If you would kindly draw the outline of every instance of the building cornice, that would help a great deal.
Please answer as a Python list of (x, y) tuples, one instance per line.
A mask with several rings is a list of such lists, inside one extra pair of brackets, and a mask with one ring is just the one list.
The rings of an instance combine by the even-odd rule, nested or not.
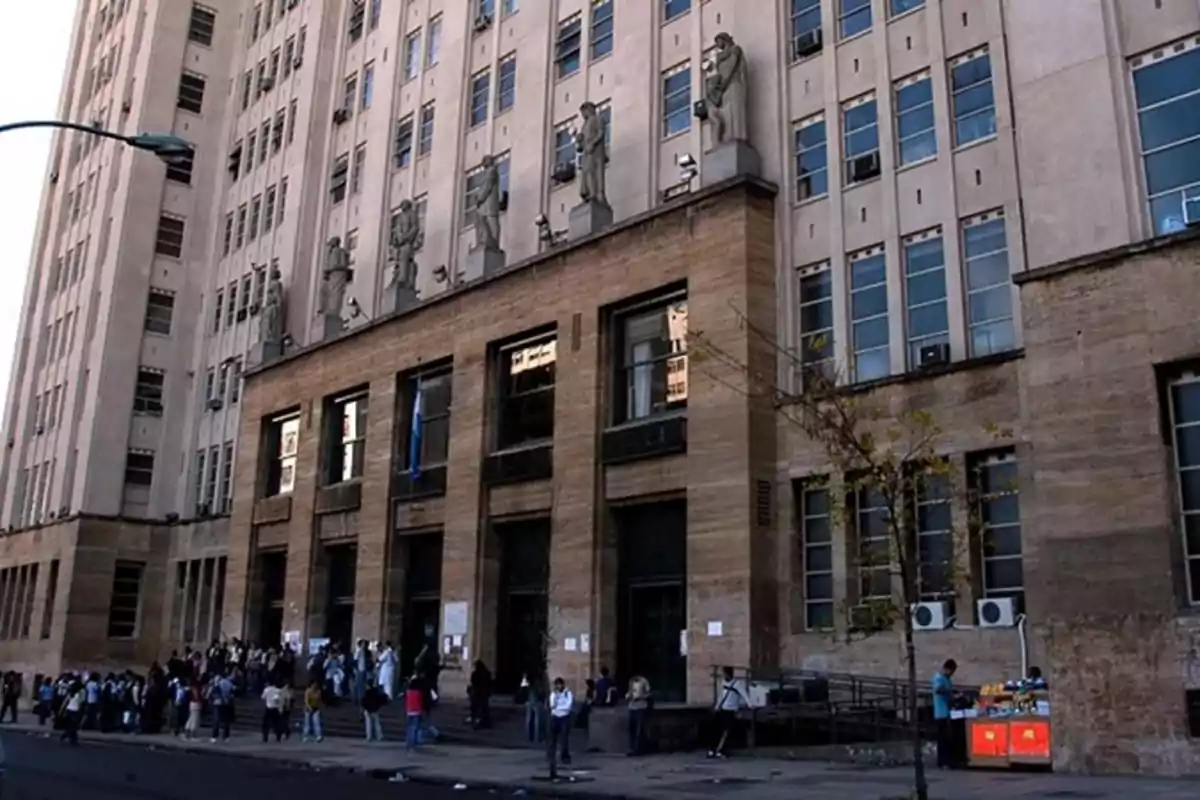
[(1113, 268), (1130, 258), (1200, 241), (1200, 225), (1175, 233), (1139, 241), (1065, 260), (1026, 271), (1013, 276), (1014, 283), (1020, 286), (1025, 284), (1050, 280), (1081, 270), (1097, 270)]

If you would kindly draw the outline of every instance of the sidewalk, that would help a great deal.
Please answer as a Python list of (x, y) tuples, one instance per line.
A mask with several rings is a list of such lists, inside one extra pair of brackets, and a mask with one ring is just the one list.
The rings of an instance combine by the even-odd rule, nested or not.
[[(645, 798), (655, 800), (724, 796), (754, 800), (791, 799), (801, 795), (807, 800), (876, 800), (908, 797), (911, 785), (910, 768), (872, 768), (743, 756), (713, 763), (699, 754), (679, 754), (630, 759), (619, 756), (577, 753), (571, 770), (560, 770), (560, 774), (575, 777), (577, 782), (553, 786), (553, 794), (566, 797), (593, 798)], [(266, 760), (318, 769), (338, 769), (388, 777), (400, 772), (412, 781), (445, 784), (465, 783), (472, 788), (491, 788), (509, 793), (522, 788), (532, 794), (549, 792), (544, 756), (535, 751), (515, 751), (437, 744), (411, 756), (395, 743), (368, 743), (347, 739), (328, 739), (321, 743), (288, 742), (264, 745), (257, 737), (238, 733), (228, 743), (186, 742), (173, 737), (83, 733), (85, 743), (123, 744)], [(1194, 800), (1200, 796), (1200, 780), (1164, 780), (1149, 778), (1104, 778), (975, 771), (930, 773), (931, 796), (937, 800), (1006, 800), (1055, 797), (1100, 800), (1135, 797), (1151, 800)], [(57, 735), (33, 725), (0, 725), (0, 731)]]

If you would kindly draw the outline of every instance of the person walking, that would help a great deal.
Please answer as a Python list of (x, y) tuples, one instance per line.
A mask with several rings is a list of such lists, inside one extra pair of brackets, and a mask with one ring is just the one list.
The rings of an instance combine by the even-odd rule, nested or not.
[(567, 765), (571, 763), (569, 740), (572, 713), (574, 708), (574, 697), (572, 692), (566, 687), (564, 679), (560, 677), (554, 680), (553, 689), (549, 698), (549, 705), (551, 721), (551, 751), (560, 750), (562, 764)]
[(390, 641), (385, 643), (378, 657), (378, 683), (390, 701), (394, 699), (396, 684), (397, 656)]
[(322, 712), (323, 704), (323, 695), (319, 679), (312, 678), (304, 694), (304, 719), (302, 737), (305, 742), (311, 738), (318, 742), (323, 742)]
[(231, 680), (224, 674), (219, 673), (209, 688), (209, 701), (213, 711), (213, 726), (210, 741), (215, 744), (218, 740), (225, 741), (229, 740), (233, 713), (233, 706), (234, 688)]
[(953, 677), (958, 665), (954, 659), (949, 659), (944, 662), (942, 669), (932, 678), (933, 705), (937, 739), (937, 766), (941, 769), (950, 769), (956, 766), (954, 751), (953, 730), (951, 720), (951, 704), (954, 696)]
[(424, 693), (420, 677), (414, 674), (409, 681), (404, 695), (406, 718), (405, 734), (406, 750), (413, 753), (420, 744), (422, 720), (424, 709)]
[(492, 691), (492, 675), (482, 660), (475, 660), (468, 689), (470, 702), (470, 721), (474, 730), (491, 728), (490, 699)]
[(645, 721), (652, 702), (651, 687), (647, 679), (640, 675), (634, 675), (630, 680), (626, 696), (628, 707), (628, 716), (629, 756), (636, 756), (641, 754), (642, 750)]
[(363, 713), (365, 737), (366, 742), (377, 741), (383, 742), (383, 733), (379, 713), (381, 709), (386, 703), (386, 696), (376, 687), (372, 685), (365, 689), (361, 702)]
[(10, 670), (4, 677), (1, 691), (3, 696), (0, 700), (0, 722), (3, 722), (6, 714), (11, 714), (11, 723), (17, 723), (17, 707), (21, 692), (21, 678), (19, 674)]
[(54, 688), (51, 679), (46, 677), (37, 689), (37, 703), (36, 712), (39, 726), (44, 726), (47, 720), (53, 716)]
[(716, 717), (718, 724), (719, 738), (715, 747), (707, 753), (709, 758), (726, 758), (725, 748), (730, 734), (736, 725), (738, 712), (745, 703), (745, 698), (734, 677), (734, 669), (726, 665), (723, 669), (723, 684), (715, 708)]

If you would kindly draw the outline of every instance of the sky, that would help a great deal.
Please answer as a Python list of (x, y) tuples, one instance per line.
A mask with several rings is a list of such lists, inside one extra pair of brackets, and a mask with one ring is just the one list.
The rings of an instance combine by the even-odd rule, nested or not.
[[(35, 2), (0, 0), (0, 124), (33, 119), (53, 119), (55, 115), (69, 42), (76, 0), (39, 0)], [(52, 135), (47, 129), (32, 129), (0, 134), (0, 317), (0, 385), (5, 393), (0, 396), (0, 406), (5, 403), (26, 278), (35, 232), (43, 179)]]

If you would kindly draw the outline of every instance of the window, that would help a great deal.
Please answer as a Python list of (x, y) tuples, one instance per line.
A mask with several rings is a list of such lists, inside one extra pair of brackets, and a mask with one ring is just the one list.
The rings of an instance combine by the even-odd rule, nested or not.
[(629, 310), (617, 317), (618, 350), (621, 355), (618, 364), (616, 408), (613, 422), (620, 424), (685, 409), (688, 397), (688, 371), (687, 338), (688, 308), (686, 297), (658, 301), (656, 306)]
[(290, 145), (294, 140), (298, 109), (298, 105), (296, 100), (292, 100), (289, 104), (286, 127), (286, 144)]
[(839, 36), (843, 39), (851, 37), (870, 29), (872, 25), (872, 19), (871, 0), (838, 0), (839, 4), (838, 22), (839, 26)]
[(171, 181), (190, 186), (194, 164), (194, 149), (172, 159), (166, 163), (166, 178)]
[(289, 36), (285, 41), (284, 45), (282, 69), (284, 78), (290, 77), (294, 68), (294, 63), (296, 59), (296, 44), (294, 36)]
[[(820, 49), (821, 11), (820, 0), (791, 0), (791, 7), (790, 18), (792, 41), (792, 57), (798, 59), (812, 54)], [(811, 50), (807, 47), (802, 48), (801, 38), (816, 32), (816, 50)]]
[(270, 457), (266, 487), (266, 496), (291, 493), (295, 486), (300, 420), (298, 415), (289, 415), (272, 420), (268, 424), (266, 441), (269, 448)]
[(272, 87), (278, 81), (280, 72), (280, 65), (281, 53), (279, 48), (275, 48), (272, 52), (270, 58), (270, 66), (268, 71), (269, 81)]
[(213, 42), (216, 12), (200, 5), (193, 4), (189, 23), (188, 40), (206, 46), (211, 46)]
[(253, 42), (257, 40), (260, 34), (262, 18), (262, 11), (261, 4), (255, 6), (253, 13), (250, 35), (250, 41)]
[(357, 75), (352, 75), (345, 80), (343, 90), (343, 101), (341, 109), (349, 115), (353, 114), (357, 105), (358, 91), (358, 82)]
[(328, 429), (328, 471), (326, 477), (327, 485), (361, 478), (363, 474), (368, 416), (368, 397), (364, 392), (332, 400), (329, 405)]
[(330, 190), (333, 204), (340, 203), (345, 199), (347, 187), (347, 177), (349, 169), (349, 156), (344, 154), (335, 160), (333, 171), (331, 177), (331, 183)]
[(271, 124), (269, 120), (262, 124), (259, 140), (260, 147), (259, 164), (265, 164), (269, 155), (271, 131)]
[(217, 333), (220, 331), (224, 310), (224, 290), (217, 290), (214, 297), (212, 328), (212, 333)]
[[(474, 198), (479, 190), (483, 175), (483, 167), (479, 165), (466, 173), (463, 198), (464, 224), (469, 227), (474, 224)], [(503, 193), (508, 191), (509, 171), (509, 158), (508, 153), (495, 155), (495, 158), (499, 174), (499, 189)]]
[(834, 380), (834, 341), (831, 273), (826, 265), (809, 274), (802, 274), (800, 278), (800, 356), (802, 379), (806, 382), (816, 375), (821, 375), (827, 380)]
[(126, 485), (151, 486), (154, 467), (154, 456), (153, 452), (135, 451), (128, 451), (127, 456), (124, 475), (124, 481)]
[[(252, 306), (256, 312), (262, 307), (264, 301), (267, 270), (265, 266), (254, 267), (253, 275), (254, 279), (253, 284)], [(278, 258), (272, 260), (272, 270), (278, 269)]]
[(473, 4), (476, 9), (476, 19), (484, 18), (491, 20), (494, 16), (495, 4), (495, 0), (473, 0)]
[(156, 416), (161, 416), (163, 409), (164, 374), (160, 371), (148, 369), (143, 367), (138, 370), (133, 409), (135, 413)]
[(239, 249), (244, 245), (247, 213), (247, 206), (244, 204), (238, 207), (235, 231), (234, 243), (235, 249)]
[(175, 258), (181, 257), (182, 253), (185, 224), (184, 219), (164, 215), (160, 217), (156, 237), (155, 253), (162, 255)]
[(204, 508), (210, 514), (216, 511), (215, 502), (218, 482), (220, 455), (220, 449), (217, 445), (209, 448), (207, 460), (207, 473), (205, 483)]
[(935, 156), (937, 149), (931, 79), (928, 73), (922, 73), (898, 82), (895, 87), (896, 131), (899, 164), (903, 165), (917, 162)]
[(406, 36), (404, 44), (404, 80), (413, 80), (419, 75), (421, 62), (421, 31), (419, 28)]
[(354, 150), (350, 181), (350, 193), (355, 196), (361, 192), (362, 178), (365, 166), (366, 152), (366, 144), (359, 144)]
[(191, 73), (186, 72), (181, 75), (177, 100), (177, 107), (183, 110), (198, 114), (202, 113), (202, 107), (206, 83), (204, 77)]
[(519, 9), (519, 0), (502, 0), (502, 8), (505, 15), (515, 14)]
[(283, 223), (285, 216), (286, 205), (288, 185), (288, 177), (281, 178), (279, 186), (278, 213), (277, 228)]
[(1015, 348), (1015, 331), (1012, 312), (1011, 278), (1006, 238), (1005, 217), (994, 214), (967, 221), (963, 226), (963, 247), (966, 272), (969, 344), (971, 356), (982, 356)]
[(282, 109), (276, 112), (271, 129), (271, 147), (273, 152), (277, 153), (281, 150), (283, 146), (285, 127), (286, 112)]
[(891, 542), (887, 522), (888, 511), (883, 496), (872, 488), (864, 486), (854, 491), (854, 517), (857, 551), (858, 601), (888, 600), (892, 597), (891, 584)]
[(852, 368), (853, 380), (860, 382), (881, 378), (890, 374), (888, 310), (885, 253), (881, 246), (849, 256), (850, 280), (850, 308), (853, 355)]
[(226, 290), (227, 297), (226, 316), (226, 327), (234, 325), (236, 321), (238, 286), (238, 283), (236, 280), (229, 283)]
[(689, 11), (691, 4), (690, 0), (663, 0), (664, 8), (664, 20), (669, 21)]
[(257, 238), (260, 218), (261, 218), (261, 196), (257, 195), (252, 200), (250, 206), (247, 237), (249, 241), (253, 241)]
[(440, 14), (429, 20), (427, 31), (426, 48), (426, 66), (430, 67), (434, 66), (439, 62), (442, 27), (442, 18)]
[(1158, 58), (1147, 56), (1134, 60), (1133, 84), (1135, 93), (1146, 187), (1155, 234), (1162, 235), (1182, 230), (1186, 227), (1184, 205), (1194, 210), (1188, 219), (1200, 219), (1200, 48), (1193, 47)]
[(613, 0), (593, 0), (591, 5), (590, 28), (590, 60), (595, 60), (610, 54), (613, 50), (614, 34), (614, 19)]
[(574, 133), (571, 127), (574, 121), (568, 121), (559, 125), (555, 130), (555, 150), (552, 168), (567, 164), (574, 165), (577, 157)]
[(252, 289), (252, 283), (253, 277), (250, 273), (242, 276), (240, 284), (239, 307), (238, 305), (237, 319), (239, 322), (245, 320), (248, 315)]
[(371, 0), (368, 17), (368, 26), (369, 30), (374, 30), (378, 28), (382, 12), (382, 0)]
[(834, 628), (833, 555), (831, 512), (828, 490), (815, 482), (800, 491), (800, 508), (802, 561), (804, 588), (805, 628), (810, 631)]
[(501, 451), (551, 439), (554, 428), (554, 393), (556, 370), (556, 338), (552, 335), (501, 347), (498, 352), (499, 377), (495, 449)]
[(137, 633), (140, 605), (140, 591), (145, 564), (140, 562), (126, 561), (116, 561), (111, 588), (107, 630), (108, 639), (130, 639), (135, 637)]
[(241, 384), (243, 369), (243, 362), (241, 358), (237, 358), (232, 364), (230, 369), (229, 386), (229, 400), (230, 404), (238, 404), (240, 397)]
[(412, 410), (417, 401), (420, 405), (420, 436), (418, 462), (421, 469), (443, 466), (447, 462), (450, 431), (450, 418), (452, 398), (452, 373), (448, 368), (436, 371), (418, 374), (410, 382), (409, 395), (410, 399), (406, 410), (408, 414), (404, 449), (400, 459), (406, 470), (412, 470)]
[(582, 35), (582, 21), (580, 15), (576, 15), (559, 23), (556, 42), (556, 55), (555, 59), (558, 78), (563, 78), (573, 74), (580, 69), (580, 59)]
[(889, 15), (894, 17), (920, 7), (924, 5), (925, 0), (889, 0)]
[(241, 88), (241, 110), (244, 111), (248, 109), (252, 98), (253, 84), (253, 72), (248, 70), (243, 74)]
[(220, 481), (217, 499), (216, 514), (228, 514), (231, 509), (231, 497), (234, 452), (233, 442), (226, 442), (223, 447), (220, 471)]
[(991, 75), (990, 57), (986, 48), (953, 60), (951, 70), (951, 80), (954, 138), (955, 146), (960, 146), (994, 135), (996, 131), (996, 118)]
[[(984, 597), (1013, 597), (1019, 613), (1023, 611), (1023, 574), (1019, 492), (1018, 483), (1018, 463), (1014, 453), (1007, 451), (973, 456), (969, 459), (968, 472), (977, 501), (982, 587)], [(1200, 576), (1200, 571), (1192, 571), (1193, 575)]]
[(253, 169), (257, 150), (257, 132), (252, 132), (248, 135), (245, 153), (245, 168), (242, 174), (247, 174)]
[(393, 157), (393, 165), (397, 168), (407, 167), (411, 164), (413, 143), (413, 121), (411, 115), (397, 122), (396, 131), (394, 136)]
[(496, 113), (499, 114), (512, 108), (515, 102), (516, 78), (517, 61), (515, 52), (502, 58), (497, 66), (498, 74), (496, 88)]
[(955, 553), (952, 517), (952, 482), (945, 473), (946, 465), (925, 470), (916, 476), (913, 520), (918, 566), (918, 590), (921, 601), (950, 600), (954, 595), (954, 580), (953, 573)]
[(669, 137), (689, 130), (691, 123), (691, 89), (690, 66), (686, 63), (664, 74), (663, 81), (663, 138)]
[(231, 212), (225, 215), (224, 220), (222, 238), (222, 256), (228, 256), (232, 250), (233, 236), (234, 214)]
[(943, 242), (939, 232), (908, 237), (904, 240), (905, 294), (907, 306), (908, 360), (910, 369), (920, 366), (920, 351), (923, 346), (949, 343), (949, 330), (944, 262)]
[(261, 226), (264, 234), (270, 231), (273, 227), (276, 201), (276, 186), (270, 186), (266, 191), (264, 201)]
[(418, 157), (429, 155), (432, 149), (434, 130), (435, 107), (433, 102), (424, 105), (421, 109), (419, 127), (418, 147), (417, 151)]
[(794, 132), (794, 144), (796, 171), (796, 184), (797, 200), (804, 200), (828, 194), (827, 148), (826, 127), (823, 114), (799, 122)]
[(363, 75), (361, 99), (361, 109), (365, 111), (371, 107), (373, 95), (374, 66), (372, 62), (363, 67)]
[(364, 21), (365, 11), (364, 0), (351, 0), (348, 24), (348, 36), (352, 42), (358, 41), (362, 37), (364, 29)]
[(205, 388), (204, 395), (207, 402), (218, 398), (216, 391), (216, 383), (215, 370), (210, 368), (206, 371), (205, 378)]
[[(843, 125), (844, 149), (846, 164), (846, 183), (851, 184), (878, 176), (878, 150), (879, 150), (876, 100), (872, 95), (849, 102), (843, 106)], [(864, 170), (863, 163), (873, 154), (876, 163), (874, 171)]]
[(490, 72), (486, 70), (472, 77), (471, 87), (471, 101), (469, 123), (469, 127), (475, 127), (486, 122), (488, 113), (488, 104), (490, 89)]
[(144, 330), (163, 335), (170, 335), (172, 325), (174, 302), (174, 294), (163, 290), (151, 289), (148, 296), (144, 324)]

